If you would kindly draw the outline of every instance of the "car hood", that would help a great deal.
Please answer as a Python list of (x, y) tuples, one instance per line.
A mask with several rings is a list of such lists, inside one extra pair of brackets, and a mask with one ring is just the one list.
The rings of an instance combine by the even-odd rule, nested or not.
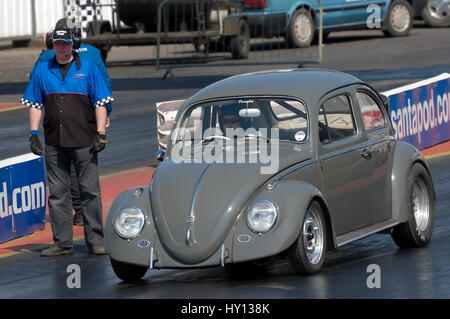
[(185, 264), (195, 264), (204, 261), (218, 250), (229, 232), (240, 211), (255, 191), (275, 174), (297, 163), (311, 158), (311, 151), (305, 144), (279, 143), (278, 167), (273, 174), (262, 174), (260, 170), (270, 164), (256, 163), (177, 163), (170, 158), (164, 161), (156, 170), (152, 180), (150, 197), (153, 217), (156, 229), (161, 243), (168, 253), (176, 260)]

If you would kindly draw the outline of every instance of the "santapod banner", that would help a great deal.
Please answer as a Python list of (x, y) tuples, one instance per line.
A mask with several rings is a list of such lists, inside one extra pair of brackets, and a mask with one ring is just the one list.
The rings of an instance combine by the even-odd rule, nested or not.
[(0, 243), (19, 237), (24, 236), (41, 229), (45, 228), (46, 192), (43, 159), (30, 153), (20, 156), (0, 161)]
[(389, 110), (395, 136), (399, 140), (403, 140), (414, 145), (419, 149), (423, 149), (441, 143), (450, 139), (450, 116), (449, 112), (450, 104), (450, 74), (444, 73), (438, 76), (406, 86), (382, 93), (389, 97)]

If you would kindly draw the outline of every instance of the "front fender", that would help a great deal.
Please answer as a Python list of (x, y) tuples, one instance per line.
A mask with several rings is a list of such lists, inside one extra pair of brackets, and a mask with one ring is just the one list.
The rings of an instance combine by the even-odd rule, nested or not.
[[(115, 198), (108, 212), (105, 228), (105, 243), (108, 254), (111, 259), (132, 264), (149, 267), (150, 263), (150, 252), (152, 247), (154, 247), (156, 233), (153, 221), (150, 204), (149, 191), (149, 187), (137, 187), (121, 193)], [(113, 225), (114, 216), (117, 216), (122, 209), (129, 206), (136, 206), (142, 209), (146, 217), (146, 221), (141, 232), (136, 238), (128, 240), (124, 239), (117, 235)], [(143, 191), (141, 195), (136, 197), (134, 194), (138, 188), (142, 188)]]
[[(292, 245), (299, 235), (306, 211), (310, 203), (315, 197), (319, 197), (323, 199), (322, 195), (318, 189), (312, 185), (303, 182), (291, 180), (282, 180), (277, 182), (276, 187), (272, 190), (263, 189), (247, 204), (238, 217), (233, 230), (232, 262), (242, 262), (272, 256), (282, 252)], [(258, 234), (251, 231), (247, 225), (246, 216), (247, 207), (254, 201), (259, 199), (267, 199), (273, 201), (278, 208), (278, 217), (273, 228), (266, 233)]]
[(290, 25), (293, 16), (296, 11), (301, 8), (304, 7), (308, 9), (311, 9), (311, 14), (314, 20), (315, 18), (316, 20), (316, 14), (315, 10), (319, 10), (318, 2), (317, 4), (313, 3), (309, 1), (308, 1), (300, 0), (302, 1), (298, 1), (291, 6), (287, 11), (289, 16), (288, 19), (286, 27)]

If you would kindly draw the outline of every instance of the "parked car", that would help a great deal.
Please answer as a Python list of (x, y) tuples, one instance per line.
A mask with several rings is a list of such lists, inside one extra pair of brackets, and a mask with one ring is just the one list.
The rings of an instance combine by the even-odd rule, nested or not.
[[(118, 195), (112, 204), (107, 217), (105, 235), (107, 251), (116, 275), (124, 281), (138, 280), (144, 276), (148, 268), (193, 268), (220, 265), (230, 267), (260, 261), (275, 256), (287, 256), (298, 274), (311, 274), (321, 270), (326, 252), (375, 233), (389, 233), (399, 247), (421, 247), (429, 241), (434, 227), (434, 190), (427, 163), (419, 151), (412, 145), (395, 139), (383, 97), (368, 85), (351, 75), (333, 71), (305, 69), (260, 72), (232, 77), (206, 87), (184, 102), (176, 116), (174, 128), (166, 150), (159, 150), (158, 158), (163, 160), (155, 171), (149, 186), (133, 188)], [(236, 134), (222, 134), (227, 126)]]
[(450, 26), (450, 0), (427, 0), (425, 5), (422, 11), (422, 17), (430, 27), (446, 27)]
[[(408, 35), (413, 25), (413, 20), (416, 13), (420, 14), (426, 0), (356, 0), (352, 1), (346, 0), (328, 0), (322, 1), (323, 9), (323, 34), (325, 38), (332, 31), (355, 29), (368, 29), (368, 18), (372, 26), (379, 27), (385, 35), (395, 37)], [(267, 37), (284, 36), (289, 45), (299, 47), (309, 47), (319, 29), (319, 1), (315, 0), (243, 0), (243, 5), (250, 31), (251, 37)], [(370, 6), (376, 5), (379, 11)]]

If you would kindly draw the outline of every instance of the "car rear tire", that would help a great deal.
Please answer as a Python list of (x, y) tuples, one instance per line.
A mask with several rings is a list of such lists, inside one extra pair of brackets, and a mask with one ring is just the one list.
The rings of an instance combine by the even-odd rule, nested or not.
[(117, 261), (112, 259), (110, 259), (112, 267), (116, 275), (122, 280), (126, 282), (132, 282), (141, 280), (142, 278), (146, 273), (148, 269), (148, 267), (134, 265)]
[(231, 52), (233, 59), (247, 59), (249, 54), (250, 46), (250, 31), (247, 23), (244, 19), (239, 20), (238, 29), (239, 30), (237, 35), (231, 38), (230, 46)]
[(414, 16), (412, 6), (405, 0), (395, 0), (390, 5), (385, 18), (382, 29), (383, 33), (387, 36), (396, 37), (400, 37), (408, 35), (411, 29), (413, 24), (413, 20)]
[(430, 240), (434, 226), (434, 191), (432, 181), (430, 176), (426, 169), (420, 164), (417, 163), (412, 166), (409, 176), (408, 183), (408, 204), (409, 220), (405, 223), (400, 224), (394, 227), (391, 235), (395, 243), (402, 248), (411, 248), (422, 247)]
[(310, 11), (304, 8), (299, 8), (293, 15), (289, 27), (288, 26), (287, 39), (288, 45), (291, 47), (305, 48), (310, 46), (314, 38), (315, 34), (315, 24), (312, 16), (311, 15)]
[(289, 248), (288, 253), (289, 261), (295, 272), (301, 275), (311, 275), (321, 270), (324, 261), (327, 241), (327, 234), (325, 218), (321, 206), (316, 202), (312, 202), (309, 207), (305, 215), (300, 234), (295, 243)]
[(429, 26), (434, 27), (446, 27), (450, 26), (450, 0), (428, 0), (426, 5), (422, 11), (422, 17)]

